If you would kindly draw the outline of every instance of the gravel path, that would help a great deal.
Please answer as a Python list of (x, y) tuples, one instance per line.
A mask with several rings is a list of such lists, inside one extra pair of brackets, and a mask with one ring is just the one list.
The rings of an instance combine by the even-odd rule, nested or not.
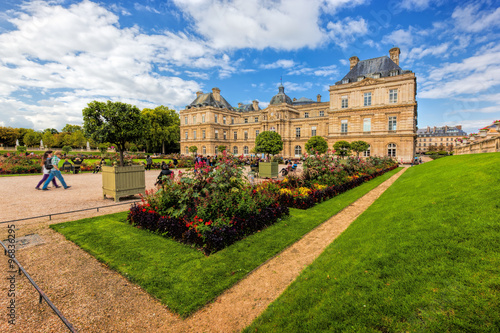
[[(108, 208), (52, 217), (52, 222), (45, 218), (16, 222), (16, 237), (34, 233), (42, 237), (44, 244), (18, 250), (16, 256), (28, 272), (68, 320), (81, 332), (238, 332), (252, 322), (272, 301), (278, 297), (297, 276), (305, 266), (309, 265), (339, 234), (404, 172), (400, 172), (308, 234), (304, 238), (257, 269), (245, 279), (224, 293), (212, 303), (184, 321), (140, 288), (128, 281), (119, 274), (111, 270), (62, 236), (48, 228), (50, 224), (127, 210), (129, 205)], [(19, 218), (115, 204), (113, 199), (102, 199), (100, 174), (80, 174), (76, 175), (63, 175), (71, 189), (53, 189), (49, 191), (38, 191), (33, 188), (42, 176), (1, 177), (0, 222)], [(16, 279), (16, 326), (8, 325), (5, 314), (0, 316), (0, 332), (67, 332), (66, 328), (46, 304), (38, 305), (38, 295), (23, 275)], [(7, 309), (8, 282), (3, 282), (0, 287), (0, 309)], [(1, 281), (9, 274), (6, 257), (0, 260)], [(146, 171), (146, 182), (151, 188), (159, 171)], [(7, 224), (0, 224), (0, 239), (7, 239)]]

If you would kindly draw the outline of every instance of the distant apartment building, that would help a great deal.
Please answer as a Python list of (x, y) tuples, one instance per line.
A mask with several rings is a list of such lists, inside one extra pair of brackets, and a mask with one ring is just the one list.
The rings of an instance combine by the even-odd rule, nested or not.
[(316, 135), (325, 137), (331, 150), (334, 143), (341, 140), (349, 141), (364, 140), (371, 146), (361, 156), (390, 156), (401, 160), (410, 161), (415, 152), (416, 129), (417, 121), (416, 80), (415, 73), (399, 68), (400, 48), (391, 48), (389, 55), (361, 61), (355, 56), (350, 58), (350, 70), (342, 79), (329, 87), (330, 101), (321, 101), (321, 96), (317, 95), (315, 101), (307, 98), (291, 99), (285, 92), (285, 87), (280, 85), (276, 94), (265, 109), (260, 109), (258, 101), (248, 104), (240, 104), (236, 107), (231, 106), (220, 93), (220, 89), (214, 87), (210, 93), (198, 92), (193, 102), (180, 112), (181, 127), (181, 154), (189, 154), (189, 146), (196, 146), (198, 154), (209, 155), (217, 154), (217, 146), (224, 145), (228, 152), (237, 155), (250, 155), (258, 134), (264, 131), (275, 131), (281, 135), (284, 145), (281, 155), (285, 157), (298, 157), (306, 153), (305, 145), (309, 138)]
[(428, 127), (424, 129), (417, 129), (417, 145), (416, 149), (417, 153), (424, 153), (429, 151), (429, 149), (439, 150), (452, 151), (455, 145), (455, 138), (461, 138), (468, 135), (463, 131), (461, 124), (456, 126)]

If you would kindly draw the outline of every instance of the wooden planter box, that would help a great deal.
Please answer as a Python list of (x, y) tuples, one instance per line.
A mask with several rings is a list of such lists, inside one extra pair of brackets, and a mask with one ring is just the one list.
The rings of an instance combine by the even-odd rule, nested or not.
[(103, 166), (102, 169), (103, 193), (104, 199), (107, 196), (113, 197), (116, 203), (118, 202), (120, 197), (135, 195), (140, 193), (145, 194), (145, 169), (143, 165), (134, 165), (132, 166), (126, 166), (122, 167), (116, 166)]
[(278, 169), (278, 162), (260, 162), (259, 165), (259, 177), (264, 178), (271, 178), (278, 177), (279, 172)]

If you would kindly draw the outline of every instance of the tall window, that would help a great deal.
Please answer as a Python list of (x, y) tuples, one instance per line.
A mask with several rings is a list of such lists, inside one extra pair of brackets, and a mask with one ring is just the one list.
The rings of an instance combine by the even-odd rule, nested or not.
[(314, 126), (312, 127), (311, 128), (311, 136), (316, 136), (316, 127)]
[(396, 89), (392, 89), (390, 90), (389, 91), (389, 103), (397, 103), (398, 99), (398, 90)]
[(247, 140), (248, 138), (248, 131), (244, 131), (244, 139)]
[(214, 116), (214, 122), (217, 123), (218, 121), (218, 116), (216, 113)]
[(234, 121), (234, 117), (231, 117), (231, 124), (234, 124), (235, 120)]
[(204, 130), (202, 130), (202, 139), (205, 139), (206, 137), (206, 131)]
[(256, 130), (256, 137), (259, 135), (260, 131), (258, 130)]
[(218, 139), (218, 130), (215, 130), (215, 139)]
[(296, 138), (300, 138), (301, 131), (300, 127), (297, 127), (296, 130)]
[(237, 140), (237, 133), (238, 132), (234, 131), (234, 140)]
[(258, 122), (258, 117), (255, 117), (254, 120), (254, 122)]
[(248, 123), (248, 118), (244, 118), (244, 123)]
[(206, 155), (206, 146), (203, 146), (202, 149), (202, 154), (205, 155)]
[(305, 112), (304, 114), (304, 118), (309, 118), (309, 112)]
[(226, 124), (226, 118), (227, 117), (223, 116), (223, 124)]
[(363, 132), (371, 132), (371, 118), (364, 118), (363, 121)]
[(189, 154), (189, 150), (187, 146), (185, 148), (185, 152), (188, 156)]
[(365, 157), (369, 157), (371, 153), (371, 146), (369, 145), (367, 150), (363, 152), (363, 156)]
[(322, 117), (324, 116), (324, 111), (319, 111), (319, 116)]
[(348, 120), (341, 120), (341, 134), (347, 134), (348, 130)]
[(193, 139), (196, 139), (196, 134), (197, 134), (195, 129), (194, 131), (193, 129)]
[(188, 131), (185, 131), (185, 138), (187, 141), (188, 137)]
[(188, 118), (189, 117), (185, 116), (185, 125), (189, 124), (188, 123)]
[(202, 123), (205, 123), (205, 116), (203, 113), (202, 118)]
[(302, 146), (299, 145), (295, 146), (294, 152), (296, 156), (302, 155), (301, 154), (301, 147)]
[(227, 136), (226, 131), (223, 131), (223, 139), (226, 140), (227, 138)]
[(194, 115), (193, 118), (193, 124), (196, 124), (196, 115)]
[(388, 119), (388, 130), (391, 131), (396, 131), (397, 127), (397, 117), (395, 116), (390, 116)]
[(341, 101), (341, 108), (348, 108), (348, 97), (346, 96), (342, 96)]
[(238, 148), (239, 147), (235, 146), (233, 148), (233, 154), (236, 155), (238, 154)]
[(368, 93), (364, 93), (364, 106), (370, 106), (372, 103), (371, 98), (372, 100), (372, 93), (370, 92)]
[(215, 154), (218, 154), (218, 148), (216, 145), (214, 150), (215, 152)]
[(392, 143), (388, 145), (388, 156), (391, 157), (396, 157), (396, 144)]

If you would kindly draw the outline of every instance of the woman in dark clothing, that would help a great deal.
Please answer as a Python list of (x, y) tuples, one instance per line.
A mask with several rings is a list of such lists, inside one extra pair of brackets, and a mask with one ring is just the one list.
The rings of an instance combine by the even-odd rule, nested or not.
[(163, 185), (164, 179), (162, 178), (167, 177), (169, 177), (174, 173), (169, 169), (167, 164), (163, 164), (162, 166), (162, 170), (160, 172), (159, 176), (157, 177), (157, 181), (155, 185)]

